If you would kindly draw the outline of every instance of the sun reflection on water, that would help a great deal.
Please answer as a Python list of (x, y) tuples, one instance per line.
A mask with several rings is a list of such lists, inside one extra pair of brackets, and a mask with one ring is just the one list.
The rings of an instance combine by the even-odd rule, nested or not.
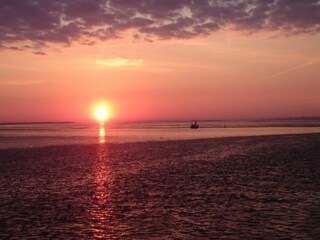
[[(108, 159), (107, 149), (107, 145), (99, 144), (97, 148), (96, 160), (94, 174), (95, 186), (93, 194), (93, 202), (90, 213), (91, 217), (91, 229), (94, 239), (108, 239), (112, 236), (113, 228), (110, 224), (111, 219), (113, 212), (112, 207), (110, 203), (112, 194), (112, 175), (110, 171)], [(105, 132), (104, 125), (100, 123), (100, 143), (105, 143)]]
[(100, 124), (99, 137), (99, 141), (101, 144), (106, 142), (105, 135), (105, 131), (104, 122), (101, 122)]

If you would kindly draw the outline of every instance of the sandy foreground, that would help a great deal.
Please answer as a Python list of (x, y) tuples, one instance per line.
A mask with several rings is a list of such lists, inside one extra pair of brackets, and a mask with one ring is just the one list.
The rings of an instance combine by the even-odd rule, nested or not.
[(88, 145), (71, 145), (24, 149), (0, 149), (0, 238), (57, 238), (92, 239), (96, 238), (115, 239), (203, 239), (214, 238), (237, 239), (275, 238), (316, 239), (320, 234), (320, 134), (266, 136), (158, 142)]

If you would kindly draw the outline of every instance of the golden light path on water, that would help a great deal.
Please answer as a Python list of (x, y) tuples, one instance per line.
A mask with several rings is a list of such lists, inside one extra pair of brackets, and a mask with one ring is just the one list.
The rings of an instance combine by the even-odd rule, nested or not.
[(99, 145), (97, 149), (97, 154), (95, 160), (95, 169), (94, 173), (95, 185), (95, 189), (93, 195), (93, 204), (91, 208), (90, 214), (92, 219), (91, 228), (93, 235), (93, 239), (110, 239), (114, 231), (112, 225), (110, 225), (113, 210), (112, 209), (110, 204), (112, 193), (112, 175), (109, 168), (109, 162), (107, 156), (107, 147), (104, 143), (106, 142), (105, 135), (105, 123), (100, 121), (99, 134)]
[(104, 122), (100, 122), (99, 135), (99, 141), (101, 144), (105, 143), (105, 129)]
[[(93, 199), (93, 204), (91, 208), (90, 214), (92, 219), (91, 225), (91, 229), (93, 234), (93, 238), (98, 239), (107, 239), (111, 238), (113, 232), (113, 227), (110, 223), (113, 212), (110, 202), (111, 202), (112, 190), (112, 175), (109, 168), (109, 163), (107, 157), (107, 152), (106, 145), (102, 144), (98, 145), (95, 167), (95, 189)], [(100, 138), (104, 141), (104, 136)], [(103, 127), (99, 130), (104, 129)]]

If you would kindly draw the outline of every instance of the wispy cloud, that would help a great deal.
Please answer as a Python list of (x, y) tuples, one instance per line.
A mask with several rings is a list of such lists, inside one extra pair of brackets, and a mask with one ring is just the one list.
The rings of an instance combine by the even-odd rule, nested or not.
[(277, 73), (271, 76), (271, 78), (275, 78), (286, 74), (293, 71), (307, 67), (313, 65), (317, 63), (317, 61), (313, 60), (309, 60), (311, 61), (308, 61), (304, 63), (287, 69)]
[(99, 65), (107, 67), (140, 67), (144, 65), (144, 61), (141, 59), (129, 59), (121, 58), (117, 57), (119, 58), (102, 59), (96, 60), (96, 63)]
[(47, 54), (45, 52), (37, 51), (32, 52), (37, 55), (43, 55), (43, 56)]

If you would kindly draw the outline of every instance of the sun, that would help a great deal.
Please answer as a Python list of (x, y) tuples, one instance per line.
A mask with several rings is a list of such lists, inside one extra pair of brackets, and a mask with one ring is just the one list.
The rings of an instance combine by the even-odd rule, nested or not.
[(95, 115), (97, 120), (101, 122), (105, 122), (108, 118), (108, 112), (106, 107), (102, 106), (98, 107), (97, 107), (95, 111)]
[(105, 123), (106, 121), (110, 121), (114, 116), (114, 112), (111, 103), (105, 101), (105, 100), (101, 100), (99, 101), (95, 101), (91, 106), (91, 114), (92, 118), (101, 123)]

